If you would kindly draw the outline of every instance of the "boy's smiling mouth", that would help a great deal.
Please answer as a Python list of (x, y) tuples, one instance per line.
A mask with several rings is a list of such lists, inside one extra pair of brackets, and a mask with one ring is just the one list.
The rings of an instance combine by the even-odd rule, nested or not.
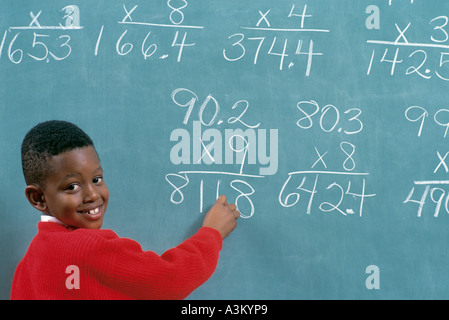
[(92, 214), (90, 215), (98, 213), (100, 208), (98, 207), (92, 210), (90, 210), (84, 213), (90, 214)]
[(80, 210), (76, 212), (93, 218), (101, 217), (103, 204), (100, 205), (95, 207), (92, 207), (84, 210)]

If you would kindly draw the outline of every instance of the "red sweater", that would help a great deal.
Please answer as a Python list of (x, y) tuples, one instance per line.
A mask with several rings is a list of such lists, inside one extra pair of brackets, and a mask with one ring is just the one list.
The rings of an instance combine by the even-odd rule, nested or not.
[[(118, 237), (112, 230), (90, 229), (69, 229), (57, 223), (51, 222), (39, 222), (38, 227), (39, 231), (31, 243), (26, 254), (16, 269), (11, 290), (11, 299), (183, 299), (208, 279), (215, 270), (222, 245), (222, 238), (216, 229), (203, 227), (193, 236), (178, 246), (165, 252), (160, 256), (150, 251), (143, 251), (138, 243), (132, 240)], [(66, 285), (66, 281), (73, 282), (76, 271), (66, 270), (68, 266), (77, 266), (79, 271), (79, 289)]]

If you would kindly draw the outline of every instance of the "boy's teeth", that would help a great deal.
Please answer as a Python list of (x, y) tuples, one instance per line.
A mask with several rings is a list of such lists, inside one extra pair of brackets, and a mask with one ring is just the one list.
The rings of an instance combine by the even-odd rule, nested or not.
[(87, 212), (89, 214), (95, 214), (99, 212), (99, 208), (96, 208)]

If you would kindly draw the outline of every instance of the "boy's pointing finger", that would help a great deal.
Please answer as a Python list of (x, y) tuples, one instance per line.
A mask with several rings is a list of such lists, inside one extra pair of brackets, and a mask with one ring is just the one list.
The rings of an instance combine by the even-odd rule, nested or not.
[(225, 195), (221, 195), (216, 201), (217, 205), (218, 204), (226, 205), (227, 203), (226, 197)]
[(240, 217), (240, 213), (239, 210), (236, 210), (232, 211), (235, 217), (235, 219), (238, 219)]

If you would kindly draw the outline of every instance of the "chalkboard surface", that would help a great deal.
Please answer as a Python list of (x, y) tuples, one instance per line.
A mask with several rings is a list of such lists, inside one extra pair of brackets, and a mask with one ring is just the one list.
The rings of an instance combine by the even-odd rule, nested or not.
[(95, 140), (111, 195), (103, 228), (112, 229), (119, 235), (137, 240), (143, 248), (160, 254), (192, 235), (200, 226), (205, 214), (220, 193), (239, 206), (242, 216), (237, 229), (225, 240), (217, 270), (208, 282), (190, 295), (190, 299), (449, 299), (449, 145), (449, 50), (448, 1), (439, 0), (360, 0), (220, 1), (213, 0), (125, 1), (25, 1), (3, 0), (0, 5), (0, 167), (0, 238), (0, 298), (8, 299), (14, 270), (36, 232), (39, 215), (26, 200), (20, 162), (20, 144), (27, 131), (38, 122), (56, 118), (75, 122)]

